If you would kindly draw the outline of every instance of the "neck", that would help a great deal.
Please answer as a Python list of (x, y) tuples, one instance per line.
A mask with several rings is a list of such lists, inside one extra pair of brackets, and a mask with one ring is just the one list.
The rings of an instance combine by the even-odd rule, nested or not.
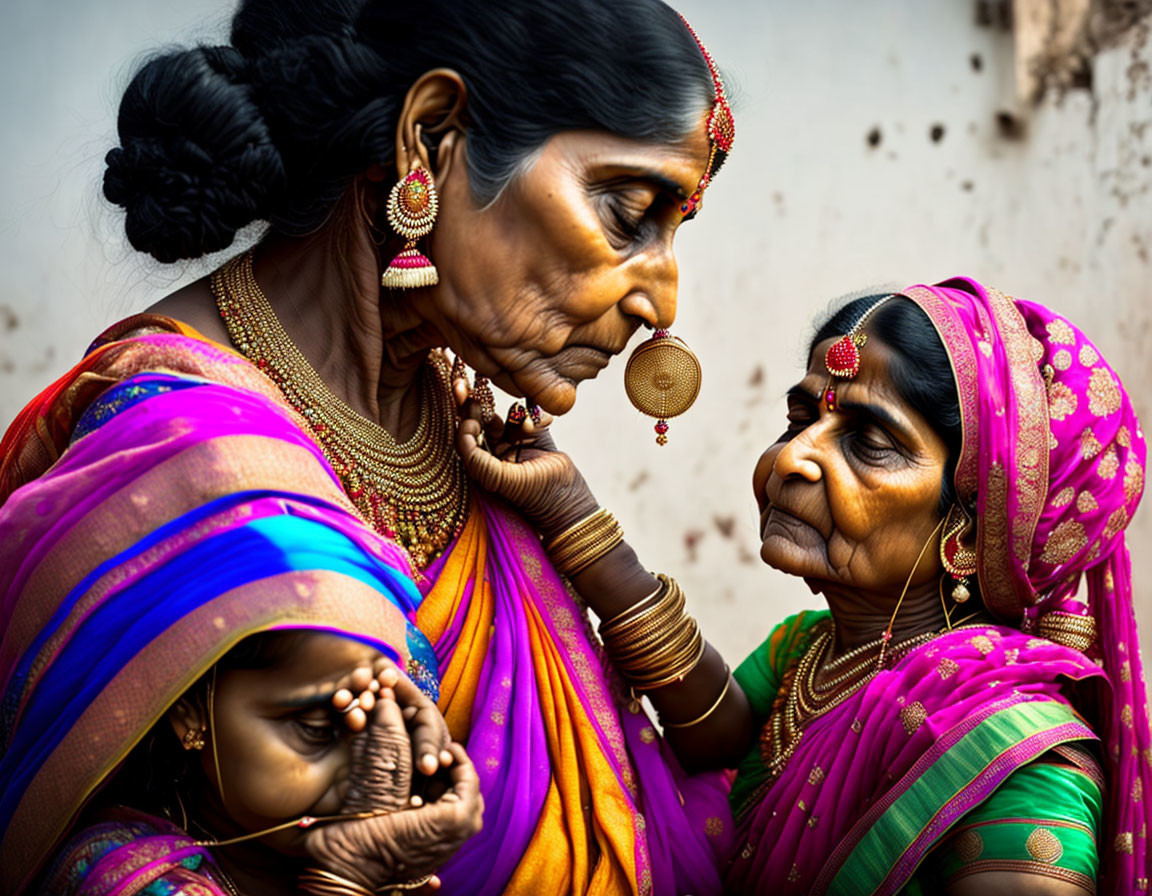
[[(256, 840), (225, 846), (209, 848), (213, 858), (217, 865), (242, 894), (292, 891), (292, 887), (285, 885), (293, 884), (301, 869), (301, 862)], [(197, 814), (190, 819), (189, 834), (206, 840), (223, 840), (248, 833), (238, 827), (221, 807), (214, 796), (199, 803), (194, 810)]]
[(258, 248), (253, 266), (257, 281), (287, 333), (330, 390), (361, 415), (383, 426), (400, 442), (410, 437), (418, 425), (420, 411), (419, 372), (431, 348), (444, 344), (435, 328), (418, 314), (417, 292), (382, 294), (377, 251), (364, 227), (351, 228), (340, 238), (341, 228), (329, 224), (314, 234), (300, 238), (271, 235)]
[[(836, 636), (831, 659), (874, 641), (878, 641), (888, 628), (899, 594), (863, 592), (836, 587), (821, 588), (828, 603), (835, 625)], [(937, 582), (934, 577), (929, 582), (909, 588), (892, 623), (892, 644), (946, 627), (946, 622), (938, 591)]]

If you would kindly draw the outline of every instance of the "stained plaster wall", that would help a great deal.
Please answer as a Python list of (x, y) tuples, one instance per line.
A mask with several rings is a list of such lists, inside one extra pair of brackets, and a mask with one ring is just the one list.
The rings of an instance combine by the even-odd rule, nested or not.
[[(682, 300), (676, 330), (697, 349), (705, 369), (704, 387), (696, 409), (673, 424), (669, 446), (657, 448), (649, 422), (630, 408), (621, 390), (622, 362), (583, 387), (576, 410), (556, 426), (558, 438), (581, 463), (603, 501), (617, 513), (646, 564), (679, 577), (709, 635), (733, 661), (746, 654), (781, 616), (817, 601), (802, 584), (761, 566), (749, 480), (755, 459), (784, 427), (783, 392), (799, 374), (812, 319), (837, 295), (878, 284), (901, 285), (966, 274), (1058, 309), (1083, 325), (1127, 383), (1139, 413), (1152, 421), (1150, 332), (1152, 309), (1152, 43), (1148, 18), (1090, 61), (1091, 83), (1029, 109), (1016, 107), (1012, 36), (997, 23), (979, 24), (979, 4), (960, 0), (816, 0), (800, 4), (771, 0), (683, 0), (682, 6), (737, 87), (737, 150), (708, 194), (703, 214), (678, 237)], [(103, 152), (113, 143), (115, 102), (135, 54), (170, 41), (212, 39), (223, 32), (228, 7), (208, 0), (163, 4), (134, 0), (105, 3), (19, 0), (0, 14), (0, 122), (0, 421), (11, 419), (26, 398), (70, 364), (99, 329), (203, 271), (203, 265), (168, 269), (140, 260), (126, 248), (115, 217), (96, 197)], [(1131, 526), (1139, 618), (1152, 645), (1152, 514), (1143, 511)]]

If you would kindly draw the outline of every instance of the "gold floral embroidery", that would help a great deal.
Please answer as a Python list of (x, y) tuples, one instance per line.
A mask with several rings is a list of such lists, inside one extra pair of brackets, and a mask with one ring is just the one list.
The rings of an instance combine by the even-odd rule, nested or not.
[(1078, 403), (1077, 395), (1064, 383), (1052, 383), (1048, 389), (1049, 414), (1052, 420), (1061, 421), (1066, 417), (1076, 411)]
[(1131, 435), (1130, 431), (1126, 425), (1121, 425), (1117, 431), (1115, 439), (1116, 442), (1123, 447), (1130, 447), (1131, 443)]
[(956, 673), (959, 669), (959, 665), (954, 661), (946, 657), (940, 660), (936, 670), (942, 680), (946, 680)]
[(1086, 344), (1080, 348), (1079, 359), (1082, 366), (1090, 368), (1098, 362), (1100, 357), (1094, 347), (1088, 344)]
[(817, 785), (824, 779), (825, 775), (823, 769), (819, 766), (814, 766), (811, 770), (808, 779), (808, 783), (813, 786)]
[(1104, 538), (1110, 538), (1122, 531), (1127, 525), (1129, 520), (1126, 508), (1118, 508), (1109, 518), (1104, 531)]
[(1054, 433), (1049, 430), (1048, 435), (1048, 445), (1050, 451), (1054, 450), (1058, 447), (1059, 443)]
[(1095, 498), (1086, 490), (1078, 494), (1076, 505), (1078, 510), (1083, 514), (1087, 514), (1098, 509), (1099, 506)]
[(809, 817), (807, 824), (810, 829), (815, 829), (818, 824), (818, 817), (813, 815)]
[(1102, 367), (1092, 369), (1088, 388), (1089, 404), (1089, 410), (1094, 414), (1100, 417), (1104, 417), (1114, 413), (1120, 409), (1122, 401), (1120, 389), (1111, 371)]
[(984, 846), (982, 838), (976, 830), (969, 829), (954, 839), (954, 849), (959, 859), (964, 863), (970, 863), (976, 861), (982, 855)]
[(1014, 648), (1005, 651), (1005, 665), (1013, 665), (1017, 663), (1019, 655), (1019, 649)]
[(797, 864), (794, 863), (791, 868), (787, 876), (788, 882), (797, 882), (800, 878), (800, 873)]
[(1054, 565), (1062, 564), (1067, 561), (1086, 546), (1088, 542), (1084, 526), (1080, 522), (1073, 520), (1068, 520), (1059, 524), (1053, 531), (1046, 542), (1040, 559), (1044, 562)]
[(1052, 359), (1053, 366), (1058, 370), (1065, 371), (1071, 367), (1073, 358), (1071, 354), (1068, 350), (1062, 349), (1055, 353)]
[(1119, 832), (1114, 839), (1114, 847), (1116, 852), (1127, 854), (1133, 854), (1133, 836), (1131, 832)]
[(1142, 492), (1144, 485), (1144, 470), (1135, 458), (1129, 458), (1126, 463), (1123, 484), (1126, 500), (1131, 502)]
[(646, 726), (640, 730), (639, 734), (640, 738), (645, 744), (650, 744), (656, 741), (656, 731), (650, 726)]
[(1132, 793), (1132, 802), (1138, 802), (1142, 801), (1143, 795), (1143, 790), (1142, 779), (1137, 776), (1133, 782), (1131, 791)]
[(994, 646), (991, 640), (984, 635), (978, 635), (968, 640), (969, 644), (976, 648), (983, 656), (987, 656), (994, 650)]
[(1084, 430), (1081, 435), (1080, 444), (1081, 455), (1085, 460), (1089, 460), (1097, 456), (1103, 448), (1100, 442), (1089, 427)]
[(1126, 704), (1122, 707), (1121, 714), (1121, 721), (1126, 727), (1131, 728), (1133, 724), (1133, 714), (1131, 706)]
[(490, 716), (491, 721), (495, 724), (501, 726), (505, 724), (505, 714), (499, 711), (493, 711)]
[(1045, 351), (1043, 343), (1034, 337), (1032, 337), (1029, 344), (1030, 353), (1033, 361), (1038, 364), (1043, 359)]
[(1039, 647), (1046, 646), (1049, 642), (1043, 638), (1030, 638), (1026, 643), (1026, 647), (1030, 649), (1035, 649)]
[(993, 353), (993, 347), (990, 342), (984, 339), (980, 339), (978, 342), (978, 346), (980, 350), (987, 358), (991, 358)]
[(1051, 506), (1057, 508), (1064, 507), (1072, 503), (1076, 495), (1076, 489), (1072, 486), (1068, 486), (1057, 493), (1051, 500)]
[(1111, 569), (1106, 569), (1104, 579), (1105, 588), (1108, 593), (1114, 592), (1114, 578)]
[(1049, 342), (1055, 345), (1060, 344), (1074, 345), (1076, 340), (1074, 331), (1070, 325), (1065, 321), (1060, 319), (1056, 319), (1047, 324), (1046, 328), (1049, 335)]
[(1131, 680), (1131, 669), (1129, 661), (1124, 661), (1121, 665), (1119, 671), (1119, 677), (1122, 682), (1127, 682)]
[(1027, 851), (1035, 860), (1049, 864), (1055, 863), (1061, 856), (1063, 852), (1063, 846), (1058, 837), (1045, 827), (1037, 827), (1029, 835), (1025, 844)]
[(720, 835), (724, 832), (724, 823), (718, 816), (710, 816), (705, 822), (704, 828), (707, 835), (712, 837), (716, 837)]

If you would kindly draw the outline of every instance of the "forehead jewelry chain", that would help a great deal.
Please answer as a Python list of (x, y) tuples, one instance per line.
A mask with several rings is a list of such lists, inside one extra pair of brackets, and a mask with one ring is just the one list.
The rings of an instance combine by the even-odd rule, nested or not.
[(837, 411), (836, 380), (852, 380), (858, 375), (861, 363), (860, 350), (866, 343), (867, 335), (863, 330), (864, 325), (876, 310), (896, 296), (890, 295), (878, 300), (863, 313), (846, 335), (830, 346), (825, 355), (825, 364), (829, 378), (824, 390), (823, 397), (826, 409), (830, 412)]
[(680, 211), (685, 217), (698, 209), (702, 201), (703, 194), (719, 167), (716, 163), (718, 153), (723, 152), (726, 156), (731, 150), (735, 136), (735, 125), (731, 107), (726, 95), (724, 84), (713, 57), (701, 40), (692, 25), (681, 15), (681, 20), (697, 44), (708, 66), (713, 83), (715, 98), (707, 123), (707, 131), (710, 142), (710, 155), (703, 174), (693, 194), (681, 204)]
[[(685, 412), (691, 407), (699, 394), (702, 372), (698, 358), (683, 341), (661, 328), (634, 350), (625, 369), (624, 381), (626, 393), (634, 406), (643, 413), (658, 420), (654, 426), (657, 444), (663, 446), (668, 442), (669, 419)], [(680, 15), (681, 20), (697, 44), (710, 72), (714, 89), (714, 100), (706, 126), (710, 144), (709, 158), (696, 189), (680, 206), (682, 216), (687, 217), (699, 208), (704, 193), (719, 167), (720, 153), (727, 155), (731, 150), (735, 135), (734, 119), (718, 69), (713, 58), (691, 25)]]

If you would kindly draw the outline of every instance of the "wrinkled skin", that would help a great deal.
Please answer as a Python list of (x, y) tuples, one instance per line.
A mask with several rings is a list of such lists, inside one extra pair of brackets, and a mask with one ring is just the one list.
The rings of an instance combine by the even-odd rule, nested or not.
[[(217, 676), (210, 704), (205, 696), (186, 696), (173, 707), (168, 717), (178, 738), (190, 728), (209, 728), (199, 762), (208, 786), (187, 795), (190, 817), (218, 840), (262, 830), (302, 816), (324, 817), (367, 812), (389, 813), (374, 817), (291, 828), (215, 852), (222, 866), (244, 892), (265, 892), (274, 886), (283, 887), (305, 866), (322, 868), (371, 888), (433, 873), (480, 826), (482, 809), (478, 777), (462, 748), (452, 743), (436, 706), (375, 649), (359, 642), (323, 632), (296, 632), (275, 635), (285, 643), (269, 668), (223, 670)], [(441, 781), (428, 803), (420, 794), (433, 776)]]

